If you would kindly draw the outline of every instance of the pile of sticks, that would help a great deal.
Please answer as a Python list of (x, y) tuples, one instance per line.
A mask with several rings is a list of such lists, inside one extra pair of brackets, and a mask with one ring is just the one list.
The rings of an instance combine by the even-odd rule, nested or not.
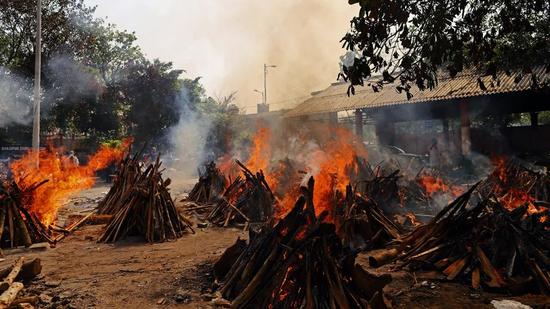
[(133, 191), (137, 184), (143, 182), (143, 177), (146, 177), (146, 173), (142, 173), (142, 164), (138, 159), (141, 153), (138, 153), (133, 156), (129, 154), (119, 163), (116, 176), (114, 180), (113, 185), (106, 196), (98, 205), (97, 211), (99, 214), (112, 215), (117, 212), (120, 205), (120, 201), (126, 199)]
[(48, 181), (44, 181), (22, 191), (14, 181), (7, 181), (0, 185), (0, 248), (14, 248), (20, 246), (24, 246), (28, 247), (35, 243), (47, 241), (53, 243), (53, 237), (49, 229), (42, 224), (35, 214), (28, 212), (25, 206), (32, 202), (28, 199), (32, 198), (32, 192)]
[(228, 250), (216, 264), (216, 274), (222, 282), (220, 293), (224, 299), (230, 300), (232, 308), (385, 308), (387, 303), (381, 290), (392, 280), (390, 275), (374, 276), (355, 263), (355, 255), (346, 254), (336, 233), (334, 224), (324, 223), (327, 213), (323, 213), (317, 218), (315, 214), (313, 202), (313, 179), (309, 179), (308, 186), (302, 188), (303, 195), (299, 198), (292, 211), (272, 228), (268, 227), (256, 234), (251, 235), (251, 239), (246, 246), (240, 241)]
[(244, 178), (239, 176), (227, 187), (214, 206), (208, 216), (208, 220), (216, 225), (225, 227), (230, 225), (246, 223), (267, 223), (273, 220), (273, 204), (275, 200), (273, 194), (266, 181), (262, 170), (254, 174), (240, 162), (236, 161), (241, 168)]
[(531, 197), (532, 201), (544, 204), (544, 201), (550, 201), (550, 177), (548, 173), (538, 172), (534, 170), (524, 162), (521, 162), (516, 159), (507, 159), (500, 162), (491, 175), (480, 184), (478, 191), (481, 199), (487, 198), (493, 195), (500, 199), (509, 200), (511, 192), (522, 192)]
[(19, 305), (24, 308), (34, 308), (34, 306), (38, 301), (38, 297), (22, 297), (18, 298), (18, 294), (23, 290), (24, 286), (21, 281), (26, 281), (31, 280), (41, 273), (42, 268), (40, 259), (35, 259), (25, 263), (24, 257), (21, 257), (11, 266), (0, 271), (0, 277), (2, 280), (0, 283), (0, 308), (9, 308), (12, 306)]
[(169, 193), (168, 187), (171, 181), (170, 179), (163, 180), (162, 175), (160, 157), (146, 168), (142, 169), (136, 157), (131, 158), (128, 156), (122, 163), (119, 174), (120, 179), (113, 184), (121, 187), (111, 189), (118, 198), (109, 200), (107, 208), (111, 209), (113, 216), (106, 228), (104, 234), (99, 238), (99, 242), (115, 242), (127, 236), (143, 236), (147, 242), (160, 242), (181, 237), (188, 227), (192, 231), (191, 223), (179, 214)]
[(437, 270), (448, 280), (457, 280), (469, 283), (473, 288), (478, 289), (482, 287), (515, 293), (536, 292), (550, 294), (550, 224), (541, 222), (538, 228), (529, 230), (524, 228), (526, 218), (530, 217), (527, 213), (527, 205), (510, 212), (495, 200), (485, 200), (472, 207), (467, 207), (476, 185), (444, 209), (427, 224), (417, 229), (406, 237), (399, 246), (369, 258), (370, 266), (379, 266), (396, 257), (414, 269)]
[(397, 213), (402, 203), (399, 188), (400, 170), (387, 171), (387, 168), (384, 168), (380, 165), (373, 168), (368, 161), (362, 158), (356, 158), (356, 164), (357, 168), (355, 173), (351, 173), (350, 180), (354, 185), (354, 190), (358, 193), (375, 201), (380, 207), (384, 207), (384, 210), (390, 213)]
[(384, 247), (391, 242), (400, 239), (404, 229), (385, 216), (384, 212), (379, 208), (376, 202), (355, 192), (348, 184), (345, 197), (337, 204), (335, 217), (338, 221), (338, 233), (343, 240), (344, 244), (355, 250), (370, 250)]
[(216, 166), (215, 162), (211, 162), (206, 164), (203, 171), (199, 171), (199, 181), (195, 185), (189, 194), (187, 200), (197, 203), (205, 204), (215, 202), (219, 195), (223, 193), (227, 186), (227, 181), (223, 174)]

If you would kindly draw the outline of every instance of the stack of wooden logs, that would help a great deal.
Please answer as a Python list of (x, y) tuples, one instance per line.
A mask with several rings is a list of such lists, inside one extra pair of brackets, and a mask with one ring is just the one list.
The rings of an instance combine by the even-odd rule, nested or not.
[(41, 272), (42, 268), (40, 259), (35, 259), (25, 263), (25, 259), (21, 257), (11, 266), (0, 271), (0, 278), (3, 278), (0, 284), (0, 309), (10, 308), (12, 306), (18, 305), (23, 308), (34, 308), (34, 306), (38, 301), (38, 297), (22, 297), (18, 298), (18, 294), (23, 290), (24, 286), (21, 281), (28, 281), (33, 279)]
[(373, 200), (387, 211), (391, 213), (398, 212), (402, 202), (399, 190), (400, 170), (390, 170), (379, 165), (373, 168), (365, 158), (356, 158), (356, 168), (350, 174), (350, 183), (354, 184), (354, 191)]
[(402, 227), (398, 225), (388, 218), (373, 199), (363, 196), (354, 191), (350, 184), (347, 188), (345, 198), (344, 196), (335, 208), (336, 215), (334, 216), (337, 221), (338, 232), (345, 244), (355, 250), (369, 250), (383, 247), (393, 241), (399, 240), (403, 231)]
[(223, 193), (227, 186), (227, 181), (223, 174), (216, 166), (215, 162), (211, 162), (206, 164), (203, 171), (199, 171), (199, 181), (195, 185), (189, 194), (187, 200), (197, 203), (206, 204), (212, 203), (216, 201), (219, 196)]
[(395, 258), (414, 269), (431, 270), (439, 271), (446, 279), (464, 281), (477, 290), (481, 287), (504, 290), (515, 293), (534, 292), (550, 293), (550, 225), (542, 223), (535, 229), (525, 229), (525, 220), (533, 220), (527, 212), (527, 205), (512, 211), (507, 210), (495, 199), (488, 199), (478, 203), (473, 207), (468, 207), (471, 196), (477, 186), (474, 186), (466, 193), (450, 204), (427, 224), (417, 229), (406, 237), (400, 245), (369, 257), (370, 266), (379, 266)]
[(273, 204), (275, 200), (273, 194), (266, 181), (262, 170), (254, 174), (240, 162), (236, 163), (241, 167), (244, 178), (239, 176), (227, 187), (214, 206), (208, 216), (209, 221), (219, 226), (225, 226), (242, 223), (269, 223), (273, 218)]
[(390, 275), (375, 276), (369, 273), (356, 263), (354, 254), (346, 254), (336, 233), (334, 224), (325, 223), (326, 212), (316, 218), (313, 202), (313, 181), (311, 178), (307, 188), (302, 188), (303, 195), (297, 201), (292, 211), (272, 228), (268, 227), (258, 233), (252, 234), (248, 246), (239, 241), (225, 253), (215, 266), (215, 274), (222, 283), (220, 292), (223, 298), (231, 301), (231, 308), (386, 308), (387, 304), (382, 289), (392, 280)]
[(42, 224), (35, 214), (31, 213), (24, 206), (30, 204), (32, 196), (32, 192), (48, 181), (44, 181), (22, 191), (14, 181), (7, 181), (0, 185), (0, 248), (12, 248), (20, 246), (30, 246), (35, 243), (45, 242), (43, 241), (54, 242), (53, 237), (48, 228)]
[(498, 198), (504, 200), (509, 199), (509, 195), (514, 192), (522, 192), (532, 198), (532, 202), (545, 204), (544, 201), (550, 201), (550, 177), (548, 173), (538, 172), (533, 169), (524, 162), (519, 161), (516, 159), (506, 159), (499, 162), (497, 167), (480, 185), (478, 191), (482, 200), (494, 195)]
[(103, 211), (109, 210), (113, 215), (103, 235), (99, 238), (99, 242), (115, 242), (127, 236), (143, 236), (147, 242), (160, 242), (181, 237), (188, 227), (192, 231), (191, 223), (179, 214), (170, 195), (168, 188), (171, 181), (170, 179), (163, 180), (162, 175), (160, 157), (146, 168), (142, 168), (136, 156), (132, 158), (128, 155), (122, 163), (116, 180), (110, 194), (106, 197), (107, 201), (103, 203)]
[(138, 160), (140, 153), (138, 153), (133, 156), (129, 154), (119, 163), (116, 175), (112, 186), (105, 198), (99, 203), (97, 210), (98, 214), (111, 215), (117, 212), (120, 205), (120, 201), (126, 199), (131, 194), (138, 183), (142, 182), (144, 177), (146, 177), (146, 173), (142, 173), (142, 163)]

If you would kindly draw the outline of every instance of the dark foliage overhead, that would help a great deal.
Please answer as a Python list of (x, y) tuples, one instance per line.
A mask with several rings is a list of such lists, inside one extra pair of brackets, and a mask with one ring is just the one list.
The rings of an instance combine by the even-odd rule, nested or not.
[(496, 76), (497, 72), (502, 71), (508, 74), (530, 74), (533, 85), (536, 88), (547, 81), (540, 80), (532, 71), (534, 67), (544, 65), (547, 70), (550, 59), (550, 1), (543, 0), (349, 0), (350, 4), (360, 4), (359, 14), (351, 20), (351, 31), (342, 39), (343, 45), (350, 53), (339, 77), (351, 83), (348, 93), (355, 93), (353, 86), (362, 85), (373, 75), (381, 75), (369, 85), (377, 92), (384, 83), (400, 82), (399, 91), (411, 96), (409, 89), (414, 84), (421, 90), (430, 89), (437, 85), (438, 76), (443, 73), (452, 77), (465, 70), (475, 68), (477, 74)]

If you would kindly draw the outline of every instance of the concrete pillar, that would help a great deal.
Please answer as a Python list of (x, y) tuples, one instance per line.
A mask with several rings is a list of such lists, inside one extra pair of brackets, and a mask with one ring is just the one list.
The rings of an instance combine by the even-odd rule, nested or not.
[(539, 113), (537, 112), (531, 112), (530, 115), (531, 126), (533, 127), (537, 127), (539, 124)]
[(355, 132), (358, 137), (362, 140), (363, 140), (363, 112), (361, 109), (357, 109), (355, 112)]
[(460, 110), (461, 128), (460, 132), (461, 138), (461, 150), (462, 154), (466, 156), (471, 154), (471, 138), (470, 125), (471, 125), (470, 121), (469, 108), (467, 102), (462, 101), (464, 102), (460, 102)]

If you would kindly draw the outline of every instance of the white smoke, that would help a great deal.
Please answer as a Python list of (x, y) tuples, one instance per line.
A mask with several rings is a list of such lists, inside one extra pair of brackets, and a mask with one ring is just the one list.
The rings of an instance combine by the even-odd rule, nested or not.
[(169, 155), (169, 164), (172, 169), (172, 172), (176, 174), (176, 179), (188, 180), (196, 178), (198, 172), (198, 168), (204, 164), (211, 156), (206, 146), (208, 137), (213, 124), (212, 120), (194, 110), (189, 107), (191, 103), (186, 89), (182, 89), (178, 101), (181, 115), (178, 123), (171, 131), (169, 135), (172, 151)]
[(32, 119), (33, 86), (31, 81), (25, 79), (19, 76), (7, 69), (0, 67), (0, 127), (3, 127), (14, 124), (29, 124)]

